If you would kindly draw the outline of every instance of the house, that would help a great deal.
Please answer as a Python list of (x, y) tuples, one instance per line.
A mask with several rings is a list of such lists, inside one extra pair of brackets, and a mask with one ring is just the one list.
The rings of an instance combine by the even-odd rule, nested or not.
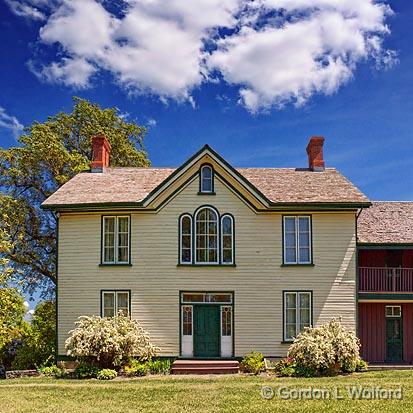
[[(77, 318), (82, 315), (114, 316), (119, 310), (138, 320), (149, 333), (163, 356), (187, 358), (239, 358), (254, 349), (269, 357), (284, 357), (293, 338), (306, 326), (323, 324), (333, 317), (341, 317), (346, 327), (356, 332), (358, 314), (364, 354), (369, 357), (373, 351), (369, 342), (378, 334), (372, 321), (385, 319), (383, 310), (397, 318), (397, 305), (408, 291), (390, 292), (379, 299), (383, 287), (375, 278), (374, 291), (364, 291), (364, 267), (373, 267), (375, 258), (369, 259), (376, 241), (378, 253), (383, 252), (387, 227), (381, 235), (375, 226), (370, 230), (368, 224), (375, 221), (367, 213), (372, 202), (335, 168), (326, 168), (323, 157), (324, 138), (312, 137), (307, 147), (308, 168), (235, 168), (207, 145), (176, 169), (166, 168), (109, 168), (111, 146), (103, 136), (93, 137), (93, 158), (90, 172), (80, 173), (64, 185), (43, 203), (43, 207), (55, 211), (58, 216), (58, 352), (61, 359), (66, 355), (64, 343)], [(410, 319), (410, 305), (402, 304), (403, 320)], [(357, 284), (357, 251), (361, 268), (360, 285)], [(391, 262), (393, 268), (399, 267), (399, 263)], [(392, 237), (390, 248), (395, 251)], [(363, 229), (357, 230), (357, 221)]]
[(359, 321), (358, 332), (362, 345), (361, 350), (363, 358), (371, 362), (408, 363), (413, 363), (413, 202), (373, 202), (372, 206), (361, 213), (357, 221), (358, 237), (358, 317)]

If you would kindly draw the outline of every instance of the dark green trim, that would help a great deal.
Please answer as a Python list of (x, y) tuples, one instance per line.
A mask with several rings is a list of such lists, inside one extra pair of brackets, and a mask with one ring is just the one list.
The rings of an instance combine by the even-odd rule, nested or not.
[(183, 263), (179, 263), (178, 262), (177, 267), (206, 267), (208, 268), (213, 267), (211, 268), (220, 267), (218, 268), (225, 267), (236, 267), (236, 264), (200, 264), (202, 263), (195, 264), (189, 263), (185, 264)]
[(315, 265), (314, 263), (302, 264), (284, 264), (284, 263), (279, 266), (281, 267), (314, 267)]
[[(215, 174), (214, 169), (212, 164), (208, 163), (202, 163), (199, 169), (199, 189), (198, 194), (206, 195), (210, 195), (214, 194), (215, 196), (215, 189), (214, 182)], [(209, 167), (211, 171), (211, 190), (210, 192), (206, 191), (202, 191), (202, 171), (203, 167)]]
[[(313, 315), (314, 309), (313, 300), (314, 294), (313, 290), (283, 290), (282, 293), (282, 338), (281, 343), (288, 343), (290, 344), (294, 341), (285, 340), (285, 293), (310, 293), (310, 301), (311, 305), (310, 318), (310, 326), (313, 326), (313, 319), (314, 319)], [(296, 311), (298, 310), (297, 308)]]
[(413, 243), (362, 243), (358, 242), (357, 244), (357, 248), (361, 250), (363, 249), (367, 250), (372, 249), (412, 249), (413, 247)]
[[(129, 300), (129, 318), (133, 318), (132, 317), (131, 311), (132, 313), (131, 304), (131, 298), (132, 292), (131, 294), (131, 289), (101, 289), (100, 292), (100, 316), (104, 318), (103, 309), (103, 294), (106, 293), (128, 292)], [(115, 305), (117, 301), (115, 297)], [(116, 312), (116, 307), (115, 310)]]
[(287, 344), (290, 345), (295, 341), (293, 340), (283, 340), (279, 343), (283, 344)]
[[(313, 231), (312, 214), (283, 214), (281, 218), (282, 218), (282, 262), (281, 266), (314, 266), (313, 255), (314, 257), (313, 250)], [(284, 236), (285, 230), (285, 217), (293, 217), (297, 218), (304, 217), (309, 217), (310, 223), (309, 227), (310, 231), (310, 263), (299, 263), (301, 262), (293, 263), (286, 263), (285, 260), (285, 234)], [(296, 253), (296, 258), (299, 259), (299, 247)], [(299, 233), (295, 235), (299, 238)]]
[(130, 267), (134, 265), (130, 263), (112, 263), (114, 264), (108, 263), (101, 263), (100, 262), (99, 267)]
[[(100, 262), (99, 266), (131, 266), (131, 253), (132, 249), (131, 242), (131, 214), (118, 214), (112, 213), (110, 214), (105, 214), (101, 215), (101, 226), (100, 249)], [(107, 263), (103, 262), (103, 249), (104, 219), (104, 218), (108, 217), (128, 217), (128, 232), (129, 230), (128, 239), (129, 244), (128, 249), (128, 262), (124, 263), (112, 262), (114, 263)], [(117, 234), (118, 230), (117, 219), (115, 221), (115, 247), (116, 243)], [(115, 253), (114, 257), (116, 261), (116, 259), (118, 252), (115, 248)]]
[(59, 278), (58, 271), (59, 246), (59, 219), (60, 217), (58, 212), (56, 215), (56, 252), (55, 261), (56, 259), (55, 268), (56, 273), (55, 296), (55, 321), (56, 325), (55, 344), (55, 359), (56, 363), (57, 363), (59, 355), (58, 354), (58, 347), (59, 343), (58, 338), (58, 320), (59, 322), (58, 315), (58, 282)]
[(361, 300), (365, 299), (370, 300), (412, 300), (413, 302), (413, 293), (365, 293), (359, 292), (358, 295), (358, 299)]
[[(201, 357), (200, 359), (223, 360), (227, 359), (229, 360), (235, 358), (235, 291), (221, 290), (219, 289), (214, 291), (208, 290), (209, 291), (201, 290), (179, 290), (179, 359), (196, 359), (196, 357), (192, 357), (182, 356), (182, 306), (197, 305), (211, 305), (228, 306), (232, 306), (232, 357), (217, 357), (209, 358)], [(212, 293), (212, 294), (216, 293), (231, 294), (232, 296), (232, 303), (192, 303), (182, 302), (182, 293), (193, 293), (201, 293), (205, 294)], [(220, 341), (221, 339), (221, 315), (220, 313)], [(192, 328), (192, 334), (194, 334), (194, 330)], [(192, 315), (192, 323), (193, 321), (193, 313)], [(220, 343), (220, 350), (221, 348), (221, 341)]]
[[(155, 193), (169, 182), (204, 151), (208, 151), (220, 162), (235, 175), (237, 179), (243, 183), (250, 192), (258, 194), (266, 203), (276, 211), (289, 210), (300, 211), (298, 210), (313, 209), (328, 210), (329, 208), (333, 210), (340, 209), (354, 209), (371, 206), (371, 202), (346, 202), (342, 203), (336, 202), (282, 202), (272, 202), (259, 190), (239, 172), (234, 168), (224, 159), (208, 145), (205, 145), (151, 191), (143, 200), (136, 202), (89, 203), (69, 204), (56, 204), (42, 205), (42, 209), (61, 210), (78, 210), (87, 211), (113, 209), (117, 207), (133, 209), (138, 208), (142, 208), (145, 202)], [(270, 208), (263, 208), (262, 211), (266, 211)], [(161, 207), (161, 204), (156, 210)]]

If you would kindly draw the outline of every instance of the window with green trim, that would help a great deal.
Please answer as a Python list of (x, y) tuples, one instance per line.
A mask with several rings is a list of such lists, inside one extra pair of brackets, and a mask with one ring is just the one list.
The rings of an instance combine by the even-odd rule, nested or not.
[(283, 216), (283, 260), (284, 264), (311, 264), (312, 260), (312, 253), (311, 240), (312, 236), (311, 231), (311, 216)]
[(102, 317), (113, 317), (117, 315), (121, 314), (125, 316), (130, 316), (130, 295), (129, 291), (112, 291), (108, 290), (106, 291), (102, 291), (101, 299)]
[(312, 324), (312, 291), (289, 291), (284, 293), (283, 301), (284, 315), (284, 341), (291, 341), (306, 327), (310, 327)]
[(130, 263), (130, 247), (129, 243), (130, 237), (130, 216), (103, 216), (102, 253), (102, 264), (125, 264)]

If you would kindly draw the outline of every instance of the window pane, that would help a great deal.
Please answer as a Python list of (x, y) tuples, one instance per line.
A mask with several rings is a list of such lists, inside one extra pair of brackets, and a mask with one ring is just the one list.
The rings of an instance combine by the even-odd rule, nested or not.
[(199, 293), (184, 293), (182, 299), (183, 302), (204, 302), (205, 300), (205, 294)]
[(295, 234), (295, 217), (287, 217), (285, 218), (284, 219), (285, 231), (288, 232), (294, 232)]
[(206, 166), (202, 168), (203, 179), (204, 178), (211, 178), (212, 176), (212, 172), (210, 167)]
[(105, 233), (112, 232), (110, 233), (114, 233), (115, 225), (115, 217), (106, 217), (104, 218), (105, 226)]
[(303, 324), (307, 326), (310, 324), (310, 310), (308, 309), (300, 309), (300, 324)]
[(118, 236), (118, 246), (123, 247), (128, 245), (129, 234), (127, 233), (119, 233)]
[(232, 222), (231, 218), (227, 217), (224, 217), (222, 220), (222, 230), (223, 234), (227, 234), (231, 235), (232, 231)]
[(289, 263), (295, 263), (296, 261), (296, 249), (294, 248), (286, 248), (286, 262)]
[(295, 335), (296, 337), (296, 328), (295, 324), (287, 324), (285, 330), (285, 338), (288, 340), (292, 339)]
[(120, 232), (127, 233), (129, 232), (128, 223), (128, 217), (118, 217), (118, 231)]
[(309, 248), (300, 248), (299, 251), (299, 262), (304, 263), (306, 263), (310, 262), (310, 252)]
[(111, 317), (115, 315), (115, 297), (114, 293), (103, 293), (103, 303), (104, 317)]
[(122, 263), (128, 262), (128, 247), (122, 247), (118, 248), (118, 261)]
[(302, 308), (310, 308), (310, 294), (308, 293), (301, 293), (299, 294), (300, 306)]
[(129, 314), (129, 294), (126, 292), (118, 292), (117, 295), (117, 313), (118, 315), (121, 311), (123, 315), (128, 316)]
[(285, 233), (285, 244), (287, 248), (290, 247), (294, 248), (295, 250), (296, 242), (295, 234), (291, 233), (287, 233), (286, 235)]
[(110, 247), (105, 247), (104, 252), (104, 262), (114, 262), (114, 248)]
[(183, 335), (192, 335), (192, 307), (190, 306), (185, 306), (182, 308), (183, 314)]
[(309, 232), (310, 228), (310, 222), (309, 217), (299, 217), (299, 223), (298, 221), (299, 228), (299, 232)]
[(223, 250), (223, 258), (222, 258), (224, 263), (232, 263), (232, 251), (227, 249)]
[(286, 308), (296, 308), (296, 293), (287, 293), (285, 294), (286, 304)]
[(299, 243), (300, 247), (309, 247), (310, 243), (310, 234), (308, 233), (300, 233), (299, 236)]
[(215, 263), (218, 262), (218, 256), (217, 249), (218, 245), (217, 230), (217, 214), (212, 210), (208, 208), (204, 208), (197, 214), (196, 223), (197, 236), (196, 237), (196, 262), (211, 262)]
[(191, 221), (189, 217), (184, 217), (182, 218), (182, 222), (181, 233), (184, 234), (190, 234), (191, 232)]
[(189, 235), (185, 235), (183, 236), (182, 237), (182, 249), (189, 249), (191, 246), (191, 237)]
[(231, 307), (222, 307), (221, 312), (222, 310), (222, 335), (225, 336), (231, 336), (232, 324), (232, 320)]
[(230, 294), (224, 294), (210, 293), (206, 296), (208, 296), (208, 302), (216, 302), (231, 303), (232, 301), (232, 295)]

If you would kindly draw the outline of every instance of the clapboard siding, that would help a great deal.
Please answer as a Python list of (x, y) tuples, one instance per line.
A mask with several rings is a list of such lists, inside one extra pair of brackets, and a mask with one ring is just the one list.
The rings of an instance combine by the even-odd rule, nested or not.
[[(157, 213), (139, 213), (131, 211), (131, 267), (100, 267), (101, 214), (62, 214), (60, 220), (59, 243), (59, 290), (58, 295), (59, 317), (59, 354), (65, 354), (64, 341), (79, 315), (100, 314), (100, 289), (131, 289), (132, 317), (138, 319), (150, 333), (153, 340), (162, 350), (162, 355), (179, 355), (179, 290), (214, 291), (223, 290), (235, 292), (235, 355), (240, 356), (254, 348), (269, 356), (284, 355), (287, 348), (282, 342), (282, 290), (313, 290), (314, 320), (316, 324), (323, 323), (333, 317), (341, 316), (348, 327), (355, 330), (355, 213), (312, 213), (314, 267), (282, 267), (282, 213), (255, 213), (217, 178), (215, 182), (216, 195), (198, 196), (198, 180), (193, 181)], [(185, 212), (193, 213), (202, 204), (211, 204), (221, 213), (230, 213), (235, 217), (236, 267), (178, 267), (178, 217)]]

